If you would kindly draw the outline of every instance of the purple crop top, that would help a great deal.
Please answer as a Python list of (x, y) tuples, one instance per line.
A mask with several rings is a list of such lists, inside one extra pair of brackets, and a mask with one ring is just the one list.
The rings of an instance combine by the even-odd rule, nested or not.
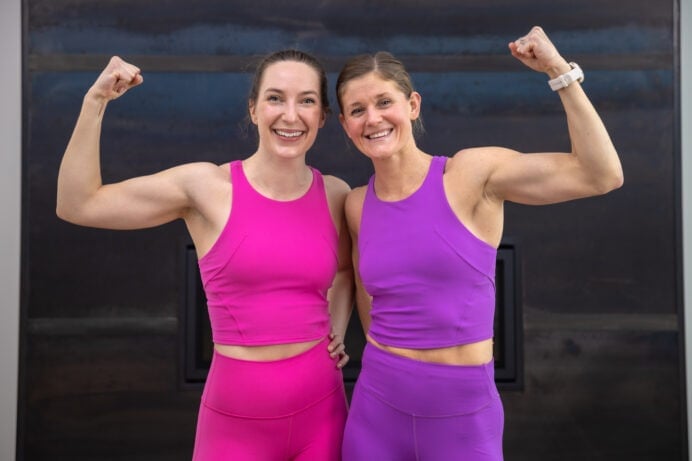
[(370, 179), (363, 207), (359, 239), (359, 270), (365, 289), (373, 297), (369, 335), (383, 345), (415, 349), (438, 348), (471, 343), (492, 338), (495, 303), (495, 281), (496, 249), (472, 234), (460, 221), (451, 208), (446, 197), (442, 181), (447, 157), (433, 157), (428, 174), (418, 190), (403, 200), (388, 203), (378, 199), (374, 190), (374, 175)]
[(313, 182), (307, 193), (295, 200), (279, 201), (268, 198), (257, 192), (246, 179), (241, 161), (233, 161), (230, 166), (233, 189), (232, 210), (224, 229), (210, 250), (198, 262), (206, 296), (214, 343), (244, 345), (268, 345), (316, 340), (328, 335), (330, 326), (327, 295), (337, 269), (338, 235), (329, 211), (323, 179), (319, 172), (313, 168)]

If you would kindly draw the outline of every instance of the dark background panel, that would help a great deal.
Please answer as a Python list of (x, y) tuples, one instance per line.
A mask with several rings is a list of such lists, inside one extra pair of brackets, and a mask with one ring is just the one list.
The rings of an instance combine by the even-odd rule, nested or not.
[(567, 0), (532, 2), (496, 1), (474, 2), (432, 1), (428, 2), (342, 1), (310, 2), (265, 0), (253, 3), (210, 1), (191, 9), (184, 1), (159, 0), (143, 3), (132, 0), (104, 2), (64, 0), (60, 1), (43, 0), (28, 2), (31, 53), (72, 53), (129, 49), (168, 54), (251, 54), (282, 46), (287, 42), (299, 43), (321, 53), (342, 54), (371, 50), (377, 42), (385, 40), (390, 48), (398, 43), (409, 50), (420, 47), (425, 54), (438, 53), (446, 48), (440, 38), (450, 39), (448, 53), (459, 53), (455, 40), (475, 36), (495, 39), (472, 43), (463, 48), (461, 52), (485, 52), (488, 46), (501, 50), (507, 37), (522, 33), (533, 24), (541, 24), (549, 30), (574, 36), (578, 32), (601, 31), (577, 46), (589, 46), (596, 50), (617, 46), (621, 49), (649, 49), (655, 44), (664, 44), (666, 40), (651, 41), (644, 35), (658, 29), (657, 38), (672, 37), (673, 2), (652, 4), (643, 0), (628, 3), (626, 8), (616, 1), (582, 1), (577, 5)]
[[(249, 72), (260, 54), (293, 45), (314, 53), (328, 66), (332, 111), (338, 112), (333, 86), (340, 67), (351, 54), (387, 49), (403, 59), (423, 97), (425, 132), (418, 144), (429, 153), (449, 156), (468, 146), (501, 145), (527, 152), (568, 150), (569, 141), (559, 97), (548, 89), (545, 76), (531, 73), (507, 54), (507, 43), (536, 24), (542, 25), (565, 56), (580, 63), (586, 72), (585, 88), (608, 128), (624, 163), (625, 187), (607, 196), (542, 207), (506, 204), (505, 236), (516, 245), (523, 330), (518, 347), (523, 348), (523, 385), (502, 391), (506, 414), (505, 451), (507, 460), (634, 460), (685, 459), (686, 447), (681, 340), (676, 219), (679, 215), (676, 85), (676, 2), (558, 1), (333, 1), (322, 2), (262, 0), (253, 3), (216, 0), (193, 6), (180, 0), (24, 0), (25, 30), (24, 151), (22, 341), (18, 459), (183, 460), (191, 454), (200, 388), (181, 385), (185, 250), (190, 242), (180, 221), (153, 229), (123, 232), (82, 228), (60, 221), (54, 214), (57, 169), (86, 90), (112, 54), (121, 55), (143, 68), (145, 83), (108, 107), (101, 146), (105, 181), (115, 181), (192, 161), (224, 162), (248, 156), (256, 141), (245, 119)], [(356, 186), (364, 184), (372, 173), (371, 163), (353, 148), (332, 115), (307, 158), (311, 164)], [(363, 347), (357, 334), (350, 347)]]
[(676, 332), (658, 331), (651, 332), (594, 325), (589, 331), (564, 325), (549, 331), (529, 328), (526, 332), (525, 393), (503, 393), (505, 407), (514, 409), (506, 414), (505, 448), (507, 459), (518, 460), (622, 460), (666, 460), (687, 459), (680, 453), (679, 434), (669, 431), (671, 424), (681, 421), (683, 404), (678, 395), (664, 395), (662, 391), (680, 379), (677, 367), (679, 356), (675, 352), (678, 340)]
[(92, 331), (86, 331), (85, 322), (63, 322), (58, 325), (42, 325), (30, 334), (25, 370), (27, 414), (33, 415), (24, 436), (32, 442), (24, 445), (25, 459), (182, 460), (191, 458), (195, 416), (199, 402), (199, 392), (180, 391), (176, 384), (176, 337), (163, 329), (145, 328), (141, 324), (128, 328), (92, 325)]

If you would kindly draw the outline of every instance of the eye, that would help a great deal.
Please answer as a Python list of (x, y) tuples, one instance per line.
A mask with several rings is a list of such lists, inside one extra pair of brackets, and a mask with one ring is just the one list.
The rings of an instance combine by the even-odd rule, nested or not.
[(379, 106), (384, 107), (391, 105), (392, 101), (391, 99), (383, 99), (378, 102)]
[(266, 100), (270, 102), (280, 102), (281, 98), (277, 95), (272, 94), (267, 96)]
[(311, 97), (307, 97), (303, 100), (303, 104), (308, 104), (310, 105), (317, 104), (317, 100), (315, 98)]
[(363, 108), (359, 107), (355, 107), (357, 108), (352, 109), (350, 113), (351, 116), (356, 116), (361, 114), (362, 112), (363, 114)]

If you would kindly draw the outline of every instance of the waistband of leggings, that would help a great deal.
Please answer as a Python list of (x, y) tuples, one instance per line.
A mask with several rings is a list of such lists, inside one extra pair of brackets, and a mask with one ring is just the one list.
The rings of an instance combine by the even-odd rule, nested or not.
[(451, 365), (419, 361), (391, 353), (367, 343), (363, 355), (361, 372), (358, 379), (359, 386), (387, 404), (404, 413), (419, 416), (438, 417), (469, 414), (489, 405), (492, 400), (500, 397), (494, 382), (494, 361), (479, 365)]

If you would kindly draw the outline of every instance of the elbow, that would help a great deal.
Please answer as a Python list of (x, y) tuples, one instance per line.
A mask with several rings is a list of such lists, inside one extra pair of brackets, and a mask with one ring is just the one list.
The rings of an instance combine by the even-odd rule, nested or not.
[(620, 170), (613, 182), (613, 190), (621, 188), (624, 184), (624, 175), (622, 171), (623, 170)]
[(56, 209), (55, 209), (57, 217), (61, 219), (62, 220), (69, 221), (68, 216), (68, 214), (66, 208), (59, 198), (58, 199), (56, 205)]
[(56, 214), (58, 218), (67, 222), (78, 225), (86, 225), (87, 213), (88, 208), (87, 206), (88, 202), (86, 197), (66, 191), (59, 187), (58, 188), (56, 198)]
[(79, 218), (79, 214), (75, 208), (76, 207), (66, 205), (66, 204), (59, 200), (58, 199), (56, 206), (56, 214), (58, 218), (65, 221), (70, 223), (79, 225), (83, 225), (83, 220)]
[(603, 195), (615, 190), (623, 186), (624, 182), (624, 177), (623, 173), (621, 169), (617, 169), (617, 170), (601, 178), (601, 179), (595, 186), (597, 196), (598, 195)]
[(56, 206), (55, 210), (58, 218), (65, 221), (71, 222), (70, 215), (70, 207), (66, 205), (65, 195), (61, 189), (61, 187), (58, 187), (56, 199)]
[(58, 203), (56, 207), (56, 216), (62, 220), (69, 222), (74, 223), (74, 219), (66, 208), (66, 207)]
[(614, 155), (611, 164), (611, 166), (607, 175), (606, 186), (606, 193), (618, 189), (622, 187), (624, 183), (624, 175), (622, 165), (620, 161), (616, 151), (613, 150)]

